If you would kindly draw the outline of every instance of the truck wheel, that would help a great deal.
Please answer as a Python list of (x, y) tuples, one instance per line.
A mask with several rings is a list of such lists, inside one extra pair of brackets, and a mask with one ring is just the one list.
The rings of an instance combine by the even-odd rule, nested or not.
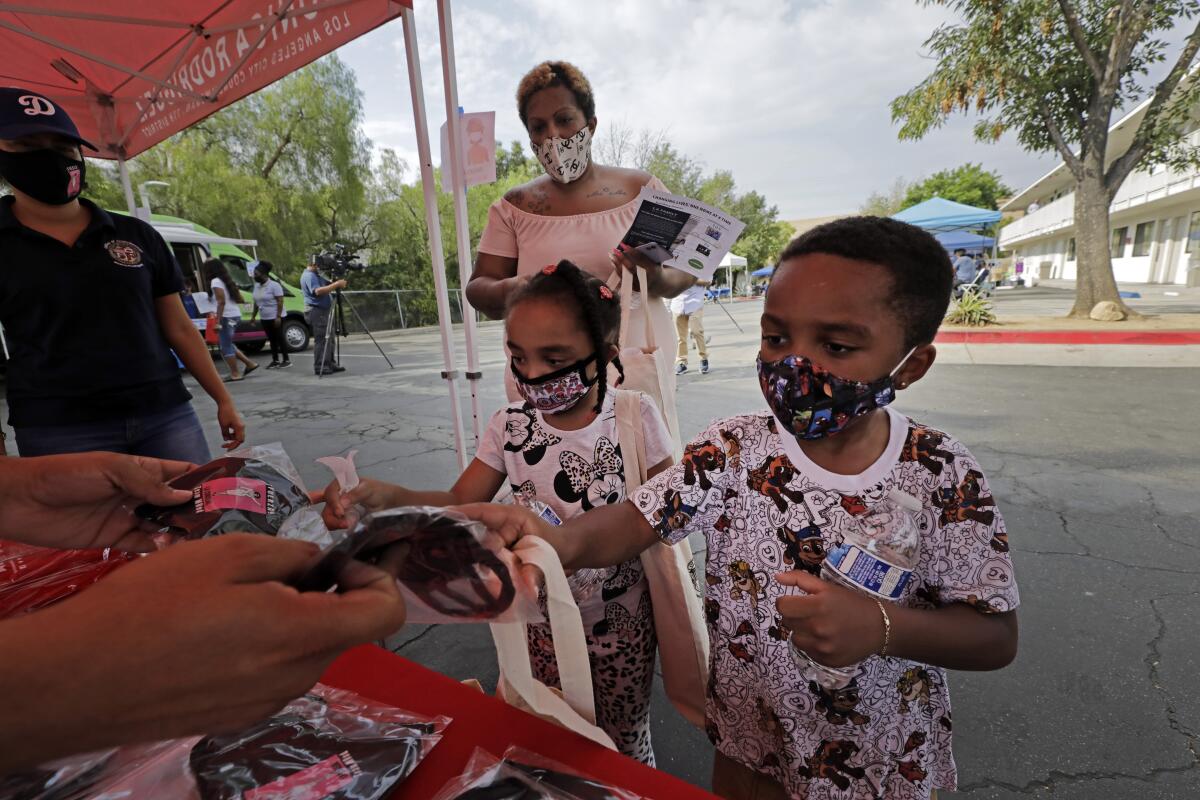
[(307, 325), (302, 319), (291, 317), (284, 320), (283, 328), (283, 337), (289, 352), (299, 352), (308, 348), (311, 334)]

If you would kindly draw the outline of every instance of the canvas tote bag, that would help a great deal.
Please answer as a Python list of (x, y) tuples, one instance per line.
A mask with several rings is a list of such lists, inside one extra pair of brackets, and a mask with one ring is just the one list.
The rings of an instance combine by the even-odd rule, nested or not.
[[(709, 642), (700, 599), (689, 566), (694, 563), (690, 544), (685, 540), (673, 546), (658, 541), (640, 556), (648, 580), (665, 690), (673, 705), (688, 721), (701, 728), (705, 726), (705, 704), (709, 662)], [(630, 495), (646, 480), (647, 463), (639, 393), (627, 390), (616, 390), (615, 406), (619, 441), (625, 472), (626, 495)]]

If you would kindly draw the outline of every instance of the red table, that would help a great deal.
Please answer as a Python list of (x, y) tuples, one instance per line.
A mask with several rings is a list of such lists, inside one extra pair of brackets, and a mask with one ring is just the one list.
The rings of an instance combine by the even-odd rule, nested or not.
[(392, 800), (429, 800), (449, 780), (461, 773), (474, 749), (479, 746), (499, 757), (510, 745), (517, 745), (650, 798), (662, 800), (711, 800), (714, 796), (694, 786), (625, 757), (562, 728), (513, 708), (505, 703), (376, 646), (363, 646), (345, 653), (326, 672), (321, 682), (424, 715), (445, 715), (453, 718), (440, 743), (391, 796)]

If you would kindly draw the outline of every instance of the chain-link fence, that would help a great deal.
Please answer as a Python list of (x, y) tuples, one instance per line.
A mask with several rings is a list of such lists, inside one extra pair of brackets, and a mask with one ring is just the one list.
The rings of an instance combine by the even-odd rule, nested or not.
[[(343, 297), (347, 302), (344, 315), (347, 331), (351, 333), (362, 332), (362, 322), (375, 331), (432, 326), (438, 323), (436, 296), (432, 290), (353, 290), (343, 292)], [(452, 287), (448, 292), (452, 323), (461, 323), (463, 304), (461, 290)]]

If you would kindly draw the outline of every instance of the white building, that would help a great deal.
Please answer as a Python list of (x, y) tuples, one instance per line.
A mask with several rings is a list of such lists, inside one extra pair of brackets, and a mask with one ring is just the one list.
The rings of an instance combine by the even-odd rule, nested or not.
[[(1111, 206), (1110, 229), (1113, 268), (1117, 282), (1200, 285), (1200, 168), (1177, 173), (1163, 165), (1144, 165), (1126, 178)], [(1000, 248), (1012, 251), (1016, 260), (1024, 263), (1024, 273), (1038, 279), (1075, 279), (1076, 271), (1073, 177), (1064, 162), (1013, 197), (1000, 209), (1007, 212), (1022, 211), (1026, 214), (1000, 229)], [(1126, 151), (1149, 102), (1145, 102), (1109, 129), (1108, 162)], [(1186, 136), (1190, 145), (1200, 144), (1200, 130), (1194, 130)]]

